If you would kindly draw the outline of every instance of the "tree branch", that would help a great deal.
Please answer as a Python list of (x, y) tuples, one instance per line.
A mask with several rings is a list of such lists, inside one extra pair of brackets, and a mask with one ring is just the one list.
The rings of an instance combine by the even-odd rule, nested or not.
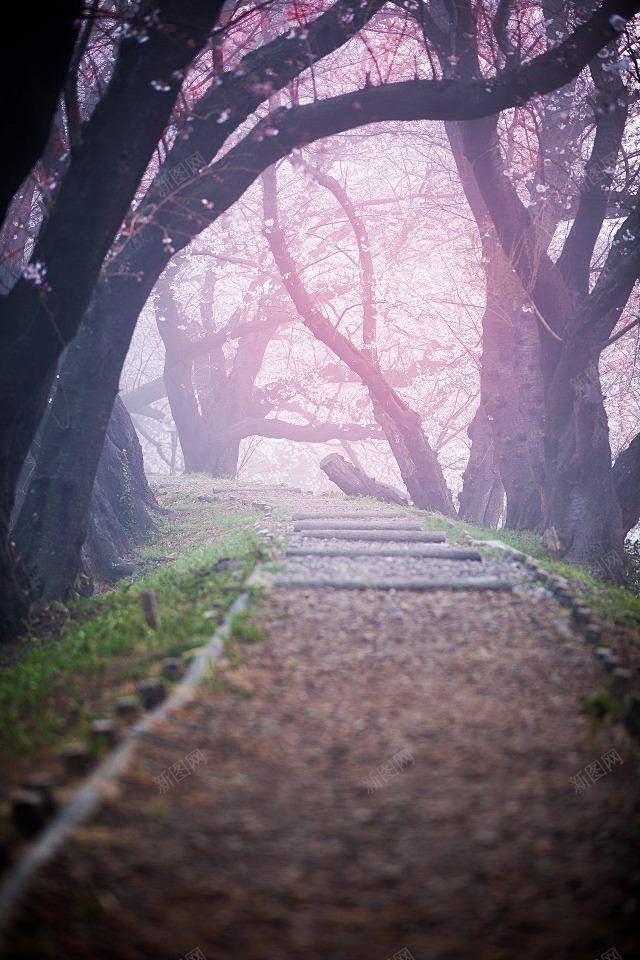
[(369, 235), (364, 221), (357, 212), (346, 190), (338, 180), (317, 168), (306, 167), (319, 184), (331, 192), (342, 208), (352, 228), (359, 254), (361, 284), (363, 297), (363, 318), (362, 335), (365, 346), (375, 345), (376, 335), (375, 278)]
[(613, 179), (613, 171), (623, 138), (627, 117), (627, 90), (619, 75), (609, 72), (605, 74), (602, 63), (597, 59), (591, 64), (591, 72), (596, 90), (596, 131), (591, 153), (586, 165), (575, 218), (556, 264), (569, 287), (581, 296), (586, 296), (589, 289), (589, 271), (595, 245), (607, 212), (609, 193)]
[(164, 377), (159, 377), (131, 391), (121, 394), (120, 398), (129, 412), (130, 413), (136, 413), (140, 412), (148, 405), (162, 398), (166, 397), (166, 387), (164, 381)]
[(337, 439), (356, 441), (375, 438), (380, 439), (384, 438), (380, 429), (377, 425), (347, 425), (341, 426), (329, 423), (313, 424), (297, 424), (275, 418), (264, 419), (260, 418), (250, 418), (233, 425), (229, 432), (236, 438), (243, 438), (251, 436), (258, 436), (303, 442), (322, 443)]

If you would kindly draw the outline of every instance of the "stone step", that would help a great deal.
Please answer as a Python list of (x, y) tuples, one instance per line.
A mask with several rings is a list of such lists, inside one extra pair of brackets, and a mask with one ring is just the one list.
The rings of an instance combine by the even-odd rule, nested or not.
[[(332, 530), (379, 530), (400, 531), (415, 530), (419, 531), (423, 529), (421, 524), (409, 521), (374, 521), (366, 522), (351, 520), (337, 520), (331, 519), (330, 526)], [(328, 521), (302, 521), (294, 522), (293, 526), (294, 532), (301, 532), (309, 530), (323, 530), (329, 527)]]
[(338, 511), (334, 512), (329, 511), (320, 513), (295, 513), (291, 516), (293, 521), (332, 520), (350, 520), (371, 519), (375, 520), (410, 519), (399, 513), (386, 512), (354, 511)]
[(210, 492), (218, 495), (237, 496), (248, 497), (265, 496), (269, 496), (273, 494), (303, 494), (302, 488), (287, 487), (274, 485), (270, 486), (264, 485), (257, 485), (253, 487), (214, 487)]
[(392, 546), (382, 549), (373, 549), (364, 547), (334, 547), (330, 546), (318, 548), (306, 547), (291, 547), (286, 549), (286, 557), (347, 557), (362, 558), (395, 557), (460, 560), (481, 561), (483, 556), (476, 550), (436, 544), (432, 546), (419, 547), (421, 546), (403, 548)]
[(397, 590), (420, 591), (446, 590), (455, 591), (473, 590), (478, 591), (511, 591), (513, 586), (511, 582), (494, 577), (438, 578), (341, 578), (290, 576), (277, 576), (275, 580), (275, 586), (280, 588), (374, 590)]
[(352, 541), (387, 542), (417, 542), (444, 543), (446, 538), (444, 533), (423, 531), (405, 530), (392, 531), (386, 530), (342, 530), (334, 528), (304, 530), (302, 534), (305, 538), (328, 539)]

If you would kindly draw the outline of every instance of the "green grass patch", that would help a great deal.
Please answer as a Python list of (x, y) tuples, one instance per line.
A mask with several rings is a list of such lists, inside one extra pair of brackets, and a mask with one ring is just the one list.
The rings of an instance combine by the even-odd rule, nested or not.
[(430, 519), (428, 526), (434, 529), (438, 528), (451, 531), (451, 539), (460, 540), (462, 533), (466, 532), (475, 539), (482, 540), (498, 540), (537, 559), (543, 559), (547, 554), (539, 536), (529, 531), (517, 531), (501, 529), (484, 528), (461, 521), (448, 518), (444, 519), (437, 514), (428, 514)]
[[(108, 594), (72, 600), (65, 609), (66, 622), (52, 635), (30, 635), (21, 642), (15, 660), (0, 673), (0, 761), (24, 757), (61, 744), (64, 740), (83, 736), (92, 718), (108, 712), (115, 696), (132, 691), (137, 681), (155, 674), (159, 658), (178, 655), (207, 641), (239, 592), (248, 573), (267, 554), (254, 532), (256, 513), (250, 510), (221, 511), (218, 506), (191, 502), (183, 518), (162, 518), (157, 535), (140, 553), (141, 576), (134, 581), (123, 581)], [(144, 590), (154, 592), (159, 621), (158, 628), (152, 628), (145, 620), (141, 595)]]
[(247, 644), (256, 644), (264, 642), (265, 636), (259, 627), (252, 621), (251, 614), (246, 610), (234, 614), (231, 620), (229, 640)]
[(593, 607), (604, 617), (619, 625), (640, 629), (640, 598), (637, 587), (637, 579), (634, 575), (633, 554), (629, 558), (630, 586), (615, 586), (596, 577), (587, 567), (558, 560), (551, 556), (545, 548), (540, 537), (533, 532), (489, 529), (428, 513), (424, 525), (430, 529), (446, 529), (449, 533), (449, 539), (462, 543), (462, 533), (466, 532), (478, 540), (498, 540), (536, 559), (542, 568), (552, 574), (563, 577), (570, 581), (577, 596)]
[(587, 695), (583, 699), (583, 707), (586, 714), (597, 720), (603, 720), (615, 713), (615, 705), (608, 690), (601, 688)]

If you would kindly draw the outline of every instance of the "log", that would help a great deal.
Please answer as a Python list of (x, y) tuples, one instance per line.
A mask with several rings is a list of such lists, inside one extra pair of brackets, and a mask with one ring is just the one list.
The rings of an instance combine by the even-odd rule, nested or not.
[(407, 506), (409, 501), (401, 493), (391, 486), (380, 482), (368, 476), (362, 469), (347, 461), (339, 454), (335, 453), (324, 458), (320, 463), (320, 468), (333, 483), (346, 494), (350, 496), (373, 497), (382, 501)]

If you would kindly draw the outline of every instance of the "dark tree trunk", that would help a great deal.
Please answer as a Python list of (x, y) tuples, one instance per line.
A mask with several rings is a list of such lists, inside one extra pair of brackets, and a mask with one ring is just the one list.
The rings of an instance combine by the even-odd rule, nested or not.
[[(87, 574), (93, 582), (109, 583), (128, 572), (130, 556), (133, 550), (155, 527), (149, 511), (156, 511), (160, 509), (147, 481), (144, 469), (141, 447), (129, 414), (120, 399), (116, 398), (109, 424), (90, 501), (90, 508), (78, 571)], [(25, 464), (19, 485), (15, 524), (20, 523), (20, 533), (14, 528), (13, 535), (30, 543), (32, 535), (29, 525), (28, 510), (37, 506), (32, 483), (36, 462), (42, 454), (42, 433), (41, 429)], [(55, 567), (58, 563), (58, 551), (52, 550), (48, 566)], [(46, 569), (39, 578), (47, 584), (50, 580)], [(39, 563), (47, 563), (43, 551), (38, 553)], [(40, 595), (48, 596), (46, 589)]]
[[(122, 40), (117, 63), (107, 91), (83, 128), (82, 145), (73, 156), (57, 195), (55, 208), (42, 227), (31, 258), (46, 265), (46, 282), (38, 286), (22, 277), (0, 304), (2, 343), (0, 371), (0, 629), (16, 629), (16, 622), (24, 612), (24, 601), (14, 566), (15, 556), (7, 536), (18, 477), (46, 408), (59, 357), (77, 331), (106, 254), (126, 214), (137, 187), (170, 116), (180, 85), (180, 70), (189, 64), (207, 39), (222, 3), (214, 2), (205, 8), (196, 0), (160, 0), (148, 8), (158, 8), (160, 28), (151, 27), (149, 43), (139, 44), (135, 38)], [(156, 90), (151, 82), (167, 76), (167, 90)], [(109, 414), (115, 393), (110, 396)]]
[[(131, 281), (132, 299), (124, 299), (106, 317), (99, 309), (104, 302), (98, 295), (87, 313), (76, 337), (68, 348), (60, 371), (58, 385), (42, 432), (41, 449), (24, 502), (14, 529), (14, 536), (21, 556), (32, 578), (35, 595), (64, 596), (74, 581), (80, 565), (80, 550), (86, 536), (87, 522), (94, 482), (118, 388), (120, 375), (135, 324), (134, 320), (143, 304), (132, 295), (143, 285)], [(51, 569), (51, 557), (56, 556), (55, 569)]]
[[(492, 431), (495, 461), (506, 497), (505, 527), (537, 530), (542, 525), (542, 490), (544, 479), (543, 425), (544, 421), (544, 396), (540, 341), (535, 317), (523, 311), (524, 295), (521, 284), (504, 254), (492, 225), (489, 213), (463, 146), (464, 130), (460, 124), (449, 123), (445, 126), (463, 188), (480, 233), (486, 280), (486, 302), (482, 320), (481, 401)], [(470, 484), (473, 478), (471, 472), (480, 461), (474, 458), (467, 469)]]
[[(4, 146), (0, 156), (0, 225), (4, 220), (8, 207), (15, 193), (36, 164), (44, 151), (72, 56), (83, 6), (81, 0), (64, 0), (53, 5), (43, 5), (33, 17), (26, 16), (23, 8), (9, 3), (3, 11), (3, 26), (0, 50), (0, 69), (1, 89), (11, 90), (2, 113), (2, 141)], [(29, 82), (16, 82), (16, 77), (24, 73)]]
[(614, 486), (607, 418), (600, 386), (596, 361), (585, 373), (572, 378), (564, 363), (559, 364), (547, 394), (547, 428), (545, 442), (548, 474), (547, 479), (548, 502), (546, 506), (547, 526), (554, 529), (560, 542), (562, 555), (571, 561), (587, 563), (601, 563), (606, 559), (608, 572), (614, 577), (622, 571), (623, 530), (622, 511)]
[(502, 515), (504, 500), (504, 489), (496, 466), (493, 433), (485, 411), (481, 405), (467, 431), (471, 442), (470, 456), (463, 478), (463, 483), (460, 499), (459, 515), (461, 519), (481, 526), (497, 528)]
[(623, 527), (625, 535), (640, 521), (640, 433), (631, 442), (628, 447), (619, 454), (614, 464), (613, 471), (613, 476), (616, 494), (621, 507)]
[(341, 455), (334, 453), (324, 458), (320, 463), (320, 468), (332, 482), (338, 486), (343, 492), (350, 496), (373, 497), (382, 501), (402, 505), (407, 505), (407, 499), (397, 490), (368, 476), (361, 468), (345, 460)]
[(116, 398), (97, 472), (92, 495), (86, 538), (81, 551), (82, 571), (96, 583), (109, 583), (133, 571), (131, 557), (136, 547), (150, 535), (155, 525), (149, 511), (158, 510), (158, 504), (146, 478), (140, 444), (130, 417), (120, 399)]
[(421, 508), (442, 513), (447, 516), (455, 516), (455, 509), (438, 460), (427, 439), (420, 418), (388, 384), (376, 366), (361, 367), (360, 374), (371, 398), (375, 419), (382, 429), (394, 455), (404, 482), (414, 504)]
[[(604, 82), (604, 73), (595, 60), (591, 70), (596, 86), (604, 88), (611, 82), (616, 89), (606, 94), (610, 109), (596, 111), (596, 133), (575, 219), (557, 263), (548, 256), (531, 217), (504, 173), (494, 119), (463, 125), (464, 146), (505, 254), (533, 301), (546, 329), (541, 333), (543, 374), (545, 383), (545, 478), (543, 511), (545, 528), (554, 531), (561, 555), (574, 562), (603, 564), (613, 577), (622, 570), (623, 542), (622, 512), (614, 488), (607, 420), (597, 369), (598, 357), (637, 280), (638, 244), (625, 238), (619, 229), (593, 290), (589, 293), (589, 277), (595, 244), (602, 226), (612, 174), (612, 158), (618, 151), (625, 123), (626, 105), (624, 85), (614, 70)], [(624, 226), (635, 237), (638, 212), (633, 210)]]
[(75, 482), (75, 470), (82, 472), (86, 456), (95, 456), (95, 449), (86, 436), (76, 437), (84, 449), (67, 445), (60, 456), (52, 448), (46, 425), (43, 431), (35, 465), (27, 481), (25, 495), (12, 532), (20, 561), (30, 579), (33, 597), (63, 599), (72, 587), (82, 566), (92, 579), (107, 583), (117, 577), (120, 563), (153, 527), (147, 508), (158, 508), (144, 473), (141, 448), (128, 412), (120, 400), (116, 397), (102, 450), (97, 452), (98, 468), (95, 483), (88, 493)]

